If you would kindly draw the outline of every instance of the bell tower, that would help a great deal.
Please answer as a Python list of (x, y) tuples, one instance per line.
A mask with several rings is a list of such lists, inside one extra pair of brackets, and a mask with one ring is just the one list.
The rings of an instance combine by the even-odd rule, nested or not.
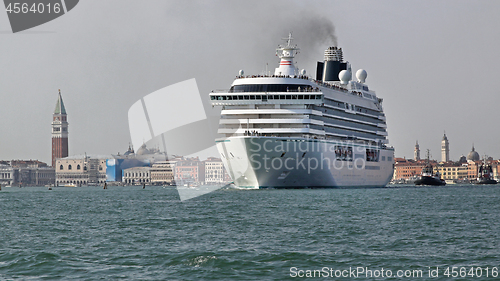
[(450, 160), (449, 157), (449, 142), (447, 137), (445, 133), (442, 139), (441, 146), (441, 151), (442, 155), (441, 160), (443, 162), (447, 162)]
[(55, 109), (53, 114), (52, 127), (52, 167), (55, 167), (56, 159), (63, 158), (68, 156), (68, 128), (67, 115), (61, 94), (60, 89)]
[(417, 139), (414, 151), (414, 159), (415, 161), (419, 161), (420, 159), (420, 151), (418, 141)]

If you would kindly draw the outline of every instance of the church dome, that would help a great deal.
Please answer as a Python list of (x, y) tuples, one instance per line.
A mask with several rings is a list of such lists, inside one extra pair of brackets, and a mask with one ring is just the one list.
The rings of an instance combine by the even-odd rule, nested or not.
[(152, 154), (150, 150), (146, 148), (146, 145), (144, 144), (138, 149), (136, 154), (139, 155), (143, 155)]
[(467, 158), (463, 155), (462, 155), (459, 160), (459, 163), (466, 163), (467, 162)]
[(129, 146), (128, 150), (124, 153), (125, 156), (132, 155), (135, 153), (133, 149), (132, 149), (130, 145)]
[(468, 160), (474, 161), (478, 161), (480, 160), (480, 156), (479, 155), (475, 150), (474, 145), (472, 148), (472, 151), (468, 154), (467, 159)]

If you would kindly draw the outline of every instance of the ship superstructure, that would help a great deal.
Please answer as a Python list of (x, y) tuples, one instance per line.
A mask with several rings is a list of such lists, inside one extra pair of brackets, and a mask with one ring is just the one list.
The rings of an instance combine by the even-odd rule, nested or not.
[(228, 90), (212, 92), (210, 98), (213, 106), (223, 106), (218, 133), (226, 135), (224, 139), (217, 140), (217, 146), (226, 167), (237, 186), (248, 187), (316, 187), (385, 186), (392, 176), (393, 160), (393, 149), (388, 147), (386, 119), (382, 107), (382, 101), (365, 83), (367, 72), (361, 69), (356, 72), (357, 81), (352, 80), (351, 67), (348, 62), (344, 62), (342, 49), (335, 46), (326, 49), (323, 62), (318, 62), (315, 80), (308, 76), (304, 70), (299, 71), (293, 60), (298, 50), (297, 46), (292, 44), (293, 39), (290, 33), (285, 45), (280, 45), (277, 50), (280, 62), (273, 75), (246, 75), (241, 71)]

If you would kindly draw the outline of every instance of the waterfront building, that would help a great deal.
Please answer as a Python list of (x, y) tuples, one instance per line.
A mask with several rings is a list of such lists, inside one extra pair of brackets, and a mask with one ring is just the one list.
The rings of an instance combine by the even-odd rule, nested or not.
[(89, 185), (100, 185), (105, 183), (106, 179), (106, 160), (112, 157), (105, 155), (77, 155), (56, 160), (56, 185), (62, 185), (73, 184), (78, 186)]
[[(481, 160), (479, 153), (475, 151), (474, 144), (466, 158), (463, 154), (457, 163), (449, 161), (449, 143), (446, 134), (444, 134), (441, 145), (441, 162), (437, 163), (436, 161), (432, 160), (429, 161), (433, 168), (434, 173), (439, 173), (441, 178), (449, 182), (473, 182), (477, 179), (480, 166), (485, 162), (492, 166), (493, 173), (493, 177), (498, 180), (500, 176), (500, 160), (494, 160), (491, 158)], [(394, 172), (393, 177), (393, 182), (404, 182), (420, 175), (427, 162), (427, 160), (420, 159), (420, 152), (418, 140), (415, 145), (413, 160), (402, 158), (395, 158)]]
[[(438, 163), (434, 160), (430, 160), (434, 173), (438, 172), (441, 176), (441, 178), (447, 181), (460, 182), (473, 182), (478, 178), (479, 167), (483, 164), (483, 160), (474, 161), (470, 160), (466, 162), (442, 162)], [(393, 179), (395, 181), (406, 181), (420, 175), (426, 164), (426, 160), (421, 160), (417, 161), (401, 158), (395, 158), (395, 165)], [(500, 160), (487, 159), (485, 163), (492, 164), (493, 176), (496, 180), (500, 178)]]
[(3, 186), (8, 186), (16, 184), (16, 180), (18, 176), (18, 169), (14, 169), (13, 167), (8, 164), (2, 164), (4, 163), (0, 164), (0, 184)]
[(123, 170), (123, 182), (127, 184), (149, 184), (151, 181), (151, 167), (134, 167)]
[(57, 159), (61, 158), (68, 157), (68, 128), (67, 115), (63, 100), (61, 94), (60, 89), (55, 109), (53, 114), (52, 127), (52, 167), (55, 167)]
[[(133, 163), (137, 164), (140, 163), (144, 164), (126, 168), (122, 170), (122, 182), (125, 184), (136, 184), (149, 183), (155, 185), (170, 185), (177, 184), (181, 185), (188, 184), (216, 184), (227, 183), (231, 181), (230, 177), (225, 170), (222, 160), (218, 158), (210, 157), (204, 161), (200, 161), (198, 157), (188, 158), (171, 156), (170, 160), (160, 161), (157, 159), (150, 159), (150, 161)], [(108, 159), (107, 163), (108, 167), (111, 161), (120, 162), (125, 159)], [(125, 166), (122, 162), (120, 165)], [(150, 165), (145, 164), (150, 163)], [(109, 174), (108, 179), (109, 182)]]
[[(437, 173), (438, 171), (441, 176), (441, 178), (447, 181), (467, 181), (472, 179), (470, 178), (469, 177), (469, 170), (473, 168), (472, 166), (468, 165), (468, 163), (452, 162), (446, 162), (440, 164), (436, 167)], [(477, 178), (477, 173), (476, 176)]]
[(9, 162), (3, 160), (0, 166), (0, 184), (5, 185), (35, 186), (53, 185), (55, 181), (55, 172), (53, 167), (49, 167), (46, 163), (36, 160), (13, 160)]
[(493, 161), (492, 166), (493, 172), (493, 176), (495, 180), (500, 181), (500, 160), (495, 160), (497, 161)]
[(18, 180), (20, 185), (25, 186), (37, 186), (54, 185), (55, 179), (55, 169), (52, 167), (42, 167), (38, 168), (19, 168), (19, 178)]
[(18, 169), (18, 173), (17, 184), (24, 186), (38, 186), (53, 185), (55, 182), (55, 170), (53, 167), (49, 167), (46, 163), (36, 160), (12, 160), (11, 165), (13, 168)]
[(155, 185), (168, 185), (173, 184), (175, 183), (174, 174), (176, 161), (172, 161), (161, 161), (153, 164), (150, 171), (151, 171), (151, 183)]
[(500, 160), (494, 160), (491, 158), (487, 158), (489, 159), (485, 159), (476, 161), (469, 160), (467, 163), (469, 168), (468, 171), (468, 178), (472, 180), (476, 180), (478, 176), (480, 166), (484, 164), (485, 163), (492, 166), (492, 175), (495, 180), (499, 180), (500, 178)]
[(208, 159), (204, 161), (205, 167), (205, 184), (209, 185), (212, 184), (219, 184), (226, 183), (231, 181), (230, 177), (225, 170), (222, 160), (219, 158), (209, 157)]
[(176, 163), (175, 172), (175, 178), (177, 184), (201, 184), (204, 182), (205, 172), (205, 167), (204, 163), (200, 161), (198, 157), (193, 157), (191, 158), (183, 158)]
[[(426, 160), (420, 160), (416, 161), (411, 159), (399, 158), (395, 158), (395, 164), (394, 169), (393, 180), (408, 180), (415, 177), (419, 176), (422, 172), (423, 169), (427, 164)], [(430, 160), (431, 165), (434, 167), (437, 165), (437, 162), (433, 160)]]
[(449, 142), (447, 137), (445, 133), (444, 135), (441, 144), (441, 162), (446, 162), (450, 161), (449, 154)]
[(155, 163), (165, 161), (170, 158), (166, 154), (161, 152), (157, 148), (148, 149), (144, 143), (139, 149), (135, 152), (131, 145), (126, 152), (122, 154), (119, 153), (110, 157), (106, 162), (106, 181), (111, 182), (127, 182), (122, 178), (123, 176), (124, 170), (134, 167), (144, 167), (146, 166), (151, 167)]
[(479, 168), (481, 166), (482, 162), (480, 159), (480, 155), (479, 154), (475, 149), (474, 145), (473, 143), (471, 151), (469, 153), (466, 158), (468, 167), (468, 173), (467, 178), (471, 180), (473, 180), (477, 179)]
[(467, 177), (472, 180), (476, 179), (478, 175), (479, 167), (481, 165), (481, 161), (480, 160), (476, 161), (471, 161), (470, 159), (467, 163), (468, 167), (468, 173)]

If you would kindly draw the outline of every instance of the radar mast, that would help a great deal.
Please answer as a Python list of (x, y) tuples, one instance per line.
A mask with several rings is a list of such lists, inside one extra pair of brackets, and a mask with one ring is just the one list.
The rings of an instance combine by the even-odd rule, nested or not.
[(296, 45), (292, 45), (292, 41), (293, 39), (292, 34), (290, 31), (288, 38), (282, 38), (282, 40), (286, 40), (287, 44), (285, 45), (279, 45), (276, 51), (277, 56), (281, 59), (279, 67), (275, 69), (275, 75), (282, 76), (289, 76), (298, 75), (298, 69), (294, 65), (293, 59), (300, 49)]

